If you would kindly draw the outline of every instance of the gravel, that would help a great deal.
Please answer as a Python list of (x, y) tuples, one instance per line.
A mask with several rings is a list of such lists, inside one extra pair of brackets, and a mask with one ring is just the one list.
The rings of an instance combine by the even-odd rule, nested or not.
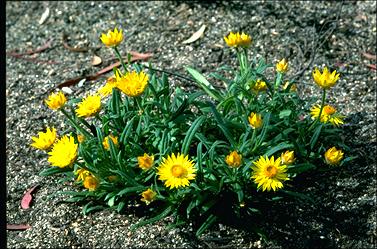
[[(315, 1), (249, 2), (211, 1), (207, 3), (195, 2), (140, 1), (136, 2), (15, 2), (6, 1), (6, 52), (22, 52), (39, 47), (52, 38), (52, 47), (40, 53), (17, 58), (8, 54), (6, 58), (6, 170), (7, 197), (6, 206), (8, 224), (28, 224), (32, 227), (24, 231), (7, 231), (7, 247), (48, 248), (68, 247), (75, 248), (99, 247), (104, 248), (134, 247), (227, 248), (306, 248), (310, 247), (343, 248), (376, 248), (376, 222), (376, 71), (367, 66), (377, 61), (366, 57), (362, 53), (376, 54), (376, 1), (319, 2)], [(347, 135), (346, 140), (359, 158), (344, 167), (299, 177), (294, 183), (298, 189), (314, 198), (314, 204), (300, 202), (296, 200), (287, 200), (274, 204), (263, 211), (266, 222), (260, 225), (271, 240), (264, 244), (258, 236), (236, 228), (221, 224), (215, 226), (200, 238), (195, 238), (190, 226), (178, 229), (167, 229), (171, 216), (130, 233), (129, 226), (141, 219), (133, 209), (121, 214), (105, 209), (83, 217), (80, 205), (59, 202), (62, 197), (48, 198), (58, 190), (72, 190), (71, 182), (62, 182), (53, 177), (39, 177), (39, 172), (49, 166), (44, 154), (30, 147), (31, 136), (51, 124), (65, 128), (62, 116), (48, 110), (42, 103), (49, 89), (68, 79), (95, 73), (108, 64), (95, 67), (91, 65), (92, 56), (98, 55), (106, 62), (112, 58), (107, 48), (92, 49), (88, 52), (72, 52), (62, 46), (62, 32), (68, 33), (68, 43), (73, 46), (94, 48), (100, 46), (99, 35), (118, 24), (124, 29), (125, 39), (120, 51), (152, 52), (153, 56), (150, 61), (155, 67), (186, 75), (185, 66), (192, 66), (207, 75), (224, 65), (235, 66), (234, 56), (222, 39), (230, 31), (244, 31), (253, 37), (252, 57), (266, 57), (271, 64), (284, 57), (288, 58), (290, 63), (289, 77), (294, 77), (296, 73), (308, 66), (299, 77), (298, 89), (303, 96), (317, 96), (319, 92), (312, 82), (311, 71), (313, 67), (327, 65), (341, 72), (341, 78), (329, 95), (330, 102), (334, 104), (340, 112), (347, 116)], [(75, 96), (97, 89), (102, 84), (101, 80), (70, 86)], [(21, 210), (20, 201), (25, 191), (35, 185), (40, 186), (35, 193), (31, 209)], [(207, 27), (203, 37), (191, 44), (181, 44), (200, 28), (204, 23)], [(175, 77), (170, 77), (171, 84), (187, 87), (191, 82)], [(38, 22), (47, 7), (51, 14), (42, 25)], [(30, 62), (22, 58), (34, 58)]]

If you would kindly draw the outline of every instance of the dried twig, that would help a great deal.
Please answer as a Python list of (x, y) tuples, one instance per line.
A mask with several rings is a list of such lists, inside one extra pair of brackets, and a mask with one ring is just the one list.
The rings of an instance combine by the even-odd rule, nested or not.
[(62, 35), (62, 42), (64, 47), (69, 50), (73, 52), (87, 52), (91, 50), (97, 50), (101, 48), (102, 47), (92, 47), (94, 48), (88, 47), (83, 47), (77, 48), (73, 47), (68, 44), (68, 38), (67, 34), (63, 32)]
[(50, 60), (41, 60), (34, 58), (25, 57), (25, 55), (30, 55), (43, 52), (44, 51), (50, 48), (51, 48), (52, 43), (52, 39), (49, 39), (45, 44), (38, 48), (34, 50), (29, 51), (20, 53), (18, 53), (15, 51), (10, 52), (6, 52), (6, 55), (21, 59), (28, 61), (40, 63), (53, 64), (58, 64), (58, 62)]

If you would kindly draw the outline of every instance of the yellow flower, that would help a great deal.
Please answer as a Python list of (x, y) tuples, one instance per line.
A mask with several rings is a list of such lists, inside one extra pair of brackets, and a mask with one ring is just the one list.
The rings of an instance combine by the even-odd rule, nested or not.
[(326, 163), (332, 165), (338, 165), (341, 160), (343, 159), (344, 154), (341, 149), (336, 149), (336, 147), (332, 147), (326, 151), (324, 155), (325, 157)]
[(170, 157), (170, 154), (167, 158), (163, 158), (162, 162), (157, 169), (158, 170), (157, 175), (159, 175), (159, 180), (166, 181), (165, 184), (166, 187), (170, 187), (170, 189), (182, 187), (189, 186), (189, 180), (193, 180), (196, 176), (195, 172), (196, 172), (193, 161), (189, 160), (187, 155), (185, 156), (179, 153), (178, 152), (177, 156), (173, 153)]
[(324, 89), (328, 89), (335, 85), (335, 84), (339, 78), (339, 72), (338, 75), (335, 69), (331, 74), (326, 66), (325, 68), (324, 66), (323, 73), (321, 73), (316, 67), (312, 74), (314, 80), (317, 85)]
[(261, 115), (262, 114), (257, 114), (253, 112), (251, 112), (250, 116), (248, 118), (249, 123), (253, 129), (257, 129), (261, 127), (263, 123), (263, 121)]
[(55, 110), (59, 109), (63, 107), (67, 100), (63, 92), (61, 91), (57, 92), (59, 93), (51, 93), (48, 98), (45, 102), (48, 107), (53, 110)]
[[(291, 93), (292, 92), (297, 91), (297, 87), (296, 84), (292, 84), (290, 88)], [(288, 87), (290, 83), (289, 81), (286, 81), (284, 85), (283, 86), (283, 90), (286, 90)]]
[(77, 137), (78, 142), (80, 143), (84, 142), (85, 138), (85, 136), (81, 134), (78, 134)]
[(76, 173), (73, 174), (77, 175), (77, 177), (76, 181), (81, 181), (82, 179), (82, 181), (88, 176), (91, 174), (90, 171), (89, 171), (85, 169), (82, 168), (80, 169), (74, 172)]
[(281, 164), (284, 165), (288, 165), (292, 164), (295, 160), (294, 151), (285, 151), (285, 152), (281, 154)]
[(287, 72), (288, 68), (288, 63), (286, 59), (284, 58), (276, 64), (276, 70), (281, 73), (282, 73), (282, 74)]
[(65, 135), (53, 145), (52, 150), (48, 153), (50, 156), (48, 159), (52, 166), (56, 166), (62, 168), (70, 166), (73, 164), (77, 157), (78, 144), (76, 144), (73, 137)]
[(114, 30), (115, 31), (109, 30), (106, 35), (103, 32), (100, 38), (104, 45), (105, 45), (108, 47), (113, 47), (117, 46), (122, 42), (123, 38), (123, 32), (120, 28), (119, 32), (116, 27)]
[(76, 109), (76, 113), (78, 117), (90, 117), (95, 115), (100, 111), (101, 103), (101, 97), (98, 95), (89, 95), (80, 102), (77, 107), (79, 107)]
[(107, 150), (111, 149), (110, 148), (109, 139), (111, 139), (114, 145), (117, 145), (118, 143), (118, 137), (114, 137), (114, 136), (110, 134), (111, 135), (106, 136), (103, 141), (103, 143), (102, 143), (104, 148)]
[(258, 79), (254, 85), (253, 87), (253, 91), (256, 92), (265, 91), (267, 89), (267, 85), (266, 82), (260, 79)]
[(155, 198), (157, 194), (155, 193), (157, 192), (155, 192), (149, 188), (149, 189), (143, 192), (142, 192), (141, 196), (142, 195), (141, 201), (145, 202), (147, 206), (148, 205), (155, 199)]
[(99, 181), (96, 177), (92, 175), (87, 175), (89, 176), (86, 176), (83, 182), (83, 186), (90, 191), (93, 191), (97, 189), (99, 185)]
[(137, 157), (139, 167), (143, 169), (143, 170), (147, 170), (151, 168), (154, 162), (154, 155), (150, 156), (147, 154), (145, 152), (143, 156), (141, 156)]
[(238, 31), (237, 33), (230, 32), (230, 34), (229, 35), (224, 37), (224, 39), (227, 45), (231, 47), (238, 47), (240, 46), (245, 48), (249, 46), (250, 45), (252, 41), (250, 36), (242, 32), (241, 35)]
[(289, 179), (286, 172), (287, 170), (287, 165), (281, 165), (281, 161), (280, 157), (275, 160), (273, 155), (270, 159), (266, 156), (264, 159), (261, 155), (258, 161), (254, 162), (254, 166), (252, 166), (253, 172), (251, 177), (257, 185), (258, 190), (262, 187), (262, 191), (268, 191), (272, 190), (275, 191), (278, 189), (283, 188), (282, 182)]
[(56, 138), (56, 129), (47, 127), (47, 128), (45, 133), (41, 132), (38, 132), (38, 137), (31, 137), (34, 142), (30, 145), (38, 149), (43, 150), (47, 150), (51, 147), (54, 142)]
[(115, 77), (116, 77), (117, 85), (118, 89), (122, 91), (125, 94), (130, 97), (134, 97), (138, 96), (142, 94), (146, 88), (148, 84), (148, 75), (147, 75), (143, 72), (137, 73), (136, 71), (128, 72), (124, 75), (120, 75), (119, 71), (117, 71)]
[(112, 89), (117, 86), (117, 84), (116, 80), (114, 76), (108, 78), (105, 85), (98, 90), (98, 92), (101, 96), (105, 97), (111, 94), (112, 93)]
[[(320, 121), (323, 123), (325, 123), (329, 122), (335, 126), (339, 126), (342, 124), (344, 124), (343, 119), (345, 116), (336, 113), (336, 109), (332, 106), (328, 105), (325, 105), (323, 108), (321, 115)], [(314, 105), (311, 109), (310, 114), (311, 112), (312, 118), (313, 119), (314, 119), (318, 118), (320, 111), (320, 105)]]
[(227, 164), (231, 167), (236, 168), (240, 166), (241, 164), (242, 159), (242, 155), (238, 154), (238, 152), (237, 151), (233, 151), (228, 155), (226, 156), (225, 160)]

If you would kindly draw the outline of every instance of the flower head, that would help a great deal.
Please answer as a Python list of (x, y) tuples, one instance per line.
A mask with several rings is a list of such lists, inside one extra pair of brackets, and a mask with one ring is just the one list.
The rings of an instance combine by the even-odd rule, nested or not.
[(251, 112), (250, 116), (248, 118), (249, 123), (253, 129), (257, 129), (261, 127), (263, 123), (262, 117), (261, 114), (256, 114), (258, 113)]
[(339, 78), (339, 72), (338, 75), (335, 69), (331, 74), (327, 67), (324, 67), (323, 72), (322, 74), (316, 67), (312, 74), (314, 80), (317, 85), (324, 89), (328, 89), (335, 85), (335, 84)]
[(142, 192), (141, 196), (142, 195), (141, 201), (145, 202), (147, 206), (148, 205), (155, 199), (155, 198), (157, 194), (155, 193), (157, 192), (155, 192), (149, 188), (149, 189), (143, 192)]
[(149, 156), (148, 154), (144, 153), (144, 155), (142, 156), (137, 157), (139, 167), (144, 170), (147, 170), (151, 168), (154, 162), (154, 157), (153, 155)]
[[(343, 120), (344, 116), (337, 113), (335, 108), (334, 107), (329, 105), (325, 105), (323, 108), (321, 115), (320, 121), (323, 123), (325, 123), (329, 122), (335, 126), (339, 126), (342, 124), (344, 124)], [(318, 118), (320, 111), (320, 105), (314, 105), (311, 109), (310, 114), (311, 112), (312, 118), (313, 119), (314, 119)]]
[[(297, 91), (297, 87), (296, 84), (293, 84), (291, 85), (289, 90), (292, 92)], [(288, 82), (287, 80), (283, 86), (283, 90), (286, 90), (290, 84), (289, 80)]]
[(273, 155), (270, 159), (266, 156), (264, 159), (261, 155), (260, 158), (256, 161), (252, 167), (253, 173), (251, 177), (257, 185), (258, 190), (262, 187), (262, 191), (270, 191), (271, 189), (275, 192), (277, 189), (284, 188), (282, 182), (289, 179), (286, 172), (288, 167), (285, 165), (281, 165), (281, 158), (277, 158), (275, 161)]
[(225, 160), (229, 167), (236, 168), (240, 166), (242, 161), (242, 156), (240, 153), (239, 155), (237, 151), (233, 151), (228, 155), (226, 156)]
[(90, 174), (91, 175), (86, 176), (83, 182), (83, 186), (90, 191), (93, 191), (97, 189), (99, 185), (100, 182), (99, 181), (94, 175)]
[(101, 97), (98, 95), (90, 95), (86, 97), (78, 104), (76, 111), (77, 116), (82, 117), (90, 117), (95, 115), (100, 111), (101, 103)]
[(85, 169), (82, 168), (80, 169), (74, 172), (76, 173), (73, 174), (77, 175), (77, 177), (76, 181), (82, 181), (88, 176), (91, 174), (90, 171), (89, 171)]
[(332, 147), (326, 151), (324, 155), (326, 163), (330, 165), (338, 165), (341, 160), (342, 160), (344, 155), (343, 151), (339, 149), (339, 150), (334, 147)]
[(224, 39), (227, 45), (231, 47), (238, 47), (240, 46), (245, 48), (249, 46), (250, 45), (252, 41), (250, 36), (242, 32), (241, 35), (238, 31), (237, 33), (230, 32), (230, 34), (229, 35), (224, 37)]
[(48, 159), (52, 166), (56, 166), (62, 168), (70, 166), (73, 164), (77, 157), (78, 144), (76, 144), (73, 137), (65, 135), (53, 145), (52, 150), (48, 153), (50, 156)]
[(187, 155), (185, 156), (182, 154), (178, 153), (177, 156), (173, 153), (174, 154), (168, 156), (167, 158), (163, 158), (162, 162), (157, 169), (158, 170), (157, 175), (159, 175), (159, 180), (165, 181), (165, 186), (170, 188), (170, 189), (182, 187), (189, 186), (189, 180), (195, 179), (196, 173), (195, 175), (196, 170), (193, 161), (189, 160)]
[(252, 89), (253, 91), (257, 93), (261, 91), (265, 91), (267, 89), (267, 85), (266, 82), (260, 79), (258, 79), (254, 85)]
[(110, 150), (110, 146), (109, 139), (111, 139), (114, 145), (117, 145), (118, 143), (118, 137), (116, 137), (110, 134), (111, 135), (106, 136), (104, 139), (102, 145), (103, 143), (103, 147), (107, 150)]
[(137, 73), (136, 71), (128, 72), (124, 75), (120, 75), (119, 71), (117, 71), (115, 75), (118, 89), (122, 91), (125, 94), (130, 97), (134, 97), (138, 96), (142, 94), (146, 88), (148, 84), (148, 75), (147, 75), (143, 72)]
[(59, 109), (63, 107), (67, 100), (63, 92), (61, 91), (57, 92), (59, 93), (51, 93), (48, 98), (48, 99), (45, 100), (46, 105), (50, 108), (50, 109), (55, 110)]
[(56, 129), (47, 127), (46, 132), (38, 132), (38, 137), (31, 137), (34, 142), (30, 145), (38, 149), (43, 150), (47, 150), (51, 147), (55, 140), (57, 135), (56, 134)]
[(106, 35), (103, 32), (100, 38), (104, 45), (105, 45), (108, 47), (113, 47), (117, 46), (122, 42), (123, 38), (123, 34), (121, 29), (118, 31), (116, 27), (114, 30), (115, 31), (109, 30)]
[(85, 136), (81, 134), (78, 134), (77, 137), (77, 139), (79, 143), (83, 143), (85, 140)]
[(276, 69), (279, 73), (283, 73), (282, 74), (287, 72), (288, 68), (288, 63), (286, 59), (284, 57), (283, 59), (279, 61), (276, 65)]
[(285, 152), (281, 154), (281, 164), (284, 165), (288, 165), (292, 164), (295, 160), (294, 151), (285, 151)]
[(99, 89), (98, 88), (98, 93), (103, 97), (105, 97), (111, 94), (112, 93), (112, 89), (117, 86), (117, 82), (114, 76), (108, 78), (105, 85)]

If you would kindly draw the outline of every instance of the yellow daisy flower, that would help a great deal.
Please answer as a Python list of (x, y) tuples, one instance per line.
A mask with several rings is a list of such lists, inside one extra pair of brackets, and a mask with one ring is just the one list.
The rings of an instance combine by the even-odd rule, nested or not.
[(147, 170), (151, 168), (154, 162), (154, 157), (153, 155), (149, 156), (148, 154), (144, 153), (144, 155), (142, 156), (137, 157), (139, 167), (144, 170)]
[(242, 156), (240, 153), (239, 155), (237, 151), (233, 151), (228, 155), (226, 156), (225, 160), (229, 167), (236, 168), (240, 166), (242, 161)]
[(119, 71), (117, 71), (115, 75), (118, 89), (122, 91), (125, 94), (130, 97), (134, 97), (138, 96), (142, 94), (146, 88), (148, 84), (148, 75), (147, 75), (143, 72), (137, 73), (136, 71), (128, 72), (124, 75), (120, 75)]
[(38, 149), (43, 150), (48, 150), (53, 144), (56, 138), (56, 129), (47, 127), (46, 132), (38, 132), (38, 137), (31, 137), (34, 142), (30, 145)]
[(335, 85), (335, 84), (339, 78), (339, 72), (338, 75), (335, 69), (333, 72), (331, 72), (329, 71), (327, 67), (324, 67), (323, 72), (322, 74), (316, 67), (312, 74), (314, 80), (317, 85), (324, 89), (328, 89)]
[(76, 111), (77, 116), (80, 117), (90, 117), (95, 115), (100, 111), (101, 105), (101, 97), (98, 95), (90, 95), (86, 97), (78, 104)]
[(250, 116), (248, 118), (249, 123), (253, 129), (257, 129), (261, 127), (263, 123), (262, 117), (261, 114), (257, 114), (253, 112), (251, 112)]
[(104, 139), (102, 145), (103, 143), (103, 147), (107, 150), (111, 150), (110, 149), (109, 139), (111, 139), (114, 145), (118, 145), (118, 137), (116, 137), (110, 134), (111, 135), (106, 136)]
[(61, 91), (57, 92), (59, 93), (51, 93), (48, 98), (48, 99), (45, 100), (46, 105), (50, 108), (50, 109), (55, 110), (59, 109), (63, 107), (67, 100), (63, 92)]
[[(336, 109), (332, 106), (328, 105), (325, 105), (323, 108), (321, 115), (320, 121), (323, 123), (325, 123), (329, 122), (335, 126), (339, 126), (342, 124), (344, 124), (343, 119), (345, 116), (336, 113)], [(320, 111), (321, 106), (319, 105), (314, 105), (311, 109), (310, 114), (311, 112), (312, 119), (314, 119), (318, 118)]]
[(123, 40), (123, 32), (120, 28), (119, 32), (116, 27), (114, 30), (115, 31), (109, 30), (106, 35), (103, 32), (100, 38), (103, 44), (107, 46), (108, 47), (114, 47), (119, 45)]
[(263, 91), (267, 90), (267, 86), (266, 82), (260, 79), (258, 79), (254, 85), (253, 87), (253, 91), (257, 93), (261, 91)]
[(287, 72), (288, 68), (288, 63), (286, 59), (284, 57), (283, 59), (279, 61), (276, 65), (276, 70), (281, 73), (282, 73), (282, 74)]
[(170, 188), (170, 189), (182, 187), (189, 186), (189, 180), (193, 180), (196, 176), (195, 172), (196, 172), (193, 161), (189, 160), (187, 155), (185, 156), (179, 153), (178, 152), (177, 156), (173, 153), (170, 157), (170, 154), (167, 158), (163, 158), (162, 162), (157, 169), (158, 170), (157, 175), (159, 175), (159, 180), (165, 181), (165, 186)]
[(285, 151), (285, 152), (281, 154), (281, 164), (284, 165), (288, 165), (292, 164), (295, 160), (294, 151)]
[(82, 181), (88, 176), (91, 174), (90, 171), (89, 171), (85, 169), (82, 168), (80, 169), (74, 172), (76, 173), (73, 174), (77, 175), (77, 177), (76, 181)]
[(262, 191), (268, 191), (272, 190), (275, 191), (278, 189), (283, 188), (282, 182), (289, 179), (286, 172), (288, 167), (285, 165), (281, 165), (281, 161), (280, 157), (275, 160), (273, 155), (270, 159), (266, 156), (264, 159), (263, 156), (260, 156), (259, 160), (256, 161), (252, 167), (253, 173), (251, 177), (257, 185), (258, 190), (262, 187)]
[(339, 150), (334, 147), (332, 147), (326, 151), (324, 155), (326, 163), (330, 165), (338, 165), (341, 160), (342, 160), (344, 155), (343, 151), (339, 149)]
[(95, 191), (98, 187), (100, 182), (99, 181), (96, 177), (92, 175), (87, 175), (89, 176), (86, 176), (83, 182), (83, 186), (90, 191)]
[(142, 192), (141, 196), (142, 195), (141, 201), (145, 202), (147, 206), (148, 205), (155, 199), (155, 198), (157, 194), (155, 193), (157, 192), (155, 192), (149, 188), (149, 189), (143, 192)]
[(117, 82), (114, 76), (108, 78), (105, 85), (99, 89), (98, 88), (98, 93), (103, 97), (105, 97), (111, 94), (112, 93), (112, 89), (117, 86)]
[(240, 46), (245, 48), (249, 46), (250, 45), (252, 41), (250, 36), (242, 32), (241, 35), (238, 31), (237, 33), (230, 32), (230, 34), (229, 35), (224, 37), (224, 39), (227, 45), (231, 47), (238, 47)]
[(78, 144), (76, 144), (73, 137), (65, 135), (53, 145), (52, 150), (47, 153), (51, 156), (48, 159), (52, 166), (56, 166), (62, 168), (70, 166), (73, 164), (77, 157)]

